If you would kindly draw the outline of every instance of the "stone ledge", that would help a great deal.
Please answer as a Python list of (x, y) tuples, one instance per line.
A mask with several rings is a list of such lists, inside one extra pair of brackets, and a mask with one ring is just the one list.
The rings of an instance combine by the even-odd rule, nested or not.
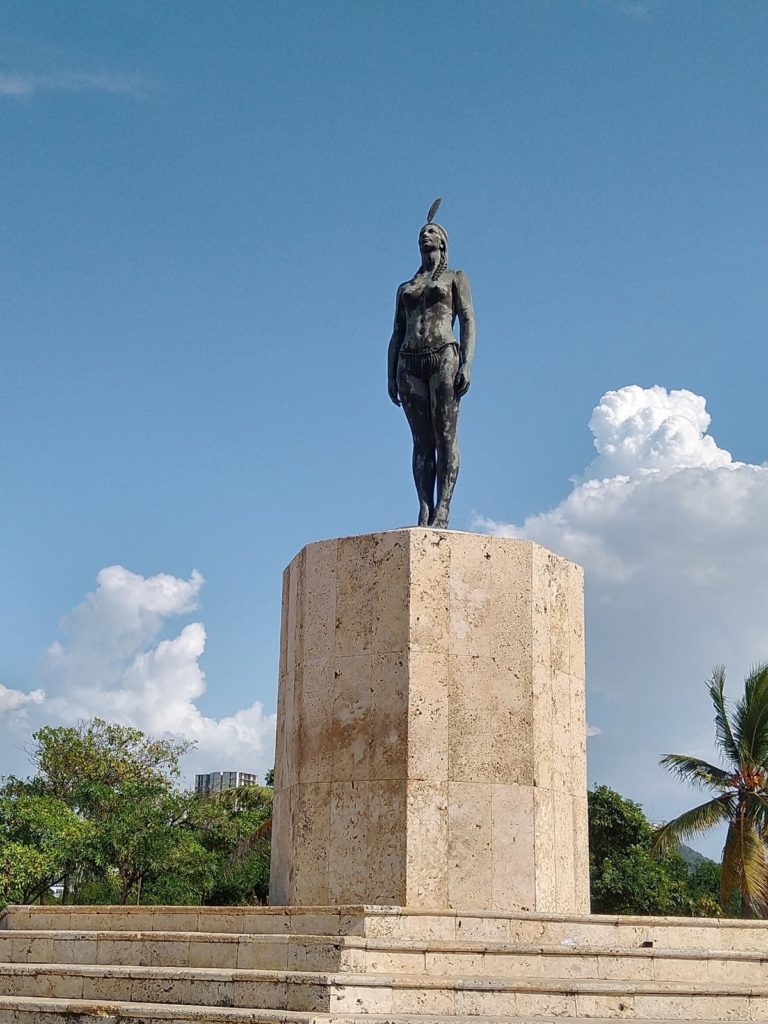
[[(0, 996), (0, 1020), (5, 1024), (71, 1024), (96, 1020), (100, 1024), (118, 1024), (135, 1021), (145, 1024), (165, 1024), (168, 1020), (178, 1024), (276, 1024), (478, 1024), (479, 1019), (488, 1024), (544, 1024), (548, 1020), (555, 1024), (570, 1024), (578, 1018), (568, 1017), (547, 1018), (524, 1016), (451, 1016), (427, 1014), (409, 1015), (348, 1014), (342, 1015), (210, 1007), (175, 1004), (154, 1004), (108, 1001), (96, 1004), (89, 1001), (25, 997)], [(615, 1017), (590, 1017), (589, 1024), (614, 1024)], [(651, 1024), (647, 1019), (634, 1018), (635, 1024)], [(699, 1020), (697, 1024), (717, 1024), (714, 1020)], [(657, 1019), (653, 1024), (663, 1024)]]
[(0, 936), (3, 931), (51, 931), (207, 934), (274, 937), (291, 935), (352, 936), (373, 939), (516, 942), (533, 945), (568, 942), (576, 948), (584, 944), (624, 947), (651, 941), (662, 948), (768, 951), (768, 922), (713, 918), (629, 917), (610, 915), (574, 915), (520, 912), (507, 914), (472, 910), (416, 910), (385, 906), (352, 905), (337, 907), (117, 907), (105, 906), (57, 907), (10, 906), (0, 917)]
[(368, 937), (356, 934), (269, 933), (187, 931), (59, 929), (29, 929), (13, 928), (0, 935), (0, 950), (13, 942), (20, 944), (38, 941), (50, 944), (61, 942), (117, 942), (127, 944), (195, 944), (265, 946), (282, 946), (297, 945), (373, 951), (403, 951), (444, 953), (512, 953), (529, 955), (540, 954), (556, 956), (589, 955), (611, 955), (631, 957), (675, 956), (684, 959), (705, 959), (718, 958), (768, 961), (768, 927), (766, 927), (765, 945), (756, 950), (697, 946), (663, 946), (642, 942), (638, 946), (584, 941), (537, 942), (474, 939), (461, 936), (454, 939), (384, 935)]
[(561, 1013), (563, 1004), (535, 1012), (518, 1012), (511, 1010), (499, 1015), (475, 1008), (463, 1012), (443, 1013), (395, 1010), (387, 1013), (331, 1012), (300, 1012), (192, 1005), (174, 1003), (156, 1004), (119, 1000), (98, 1000), (62, 999), (31, 996), (0, 996), (0, 1020), (5, 1024), (81, 1024), (95, 1020), (102, 1024), (122, 1024), (128, 1020), (151, 1024), (173, 1021), (177, 1024), (195, 1024), (199, 1022), (245, 1024), (477, 1024), (479, 1019), (492, 1024), (566, 1024), (587, 1018), (591, 1024), (607, 1024), (608, 1020), (629, 1019), (641, 1024), (696, 1020), (702, 1024), (726, 1020), (765, 1020), (763, 1015), (752, 1016), (749, 999), (741, 1002), (742, 1015), (734, 1015), (735, 1006), (722, 1006), (724, 1014), (708, 1016), (696, 1011), (694, 1016), (686, 1016), (686, 1007), (678, 1003), (668, 1007), (670, 1013), (659, 1012), (664, 1008), (652, 1002), (646, 1002), (647, 1015), (638, 1013), (631, 999), (603, 1005), (604, 1013), (596, 1014), (598, 1006), (576, 995), (571, 997), (572, 1012)]
[(760, 998), (768, 1003), (768, 979), (762, 984), (751, 984), (640, 980), (631, 982), (615, 979), (568, 978), (509, 978), (485, 976), (433, 976), (422, 974), (370, 973), (346, 974), (334, 972), (245, 970), (214, 968), (159, 967), (128, 965), (44, 964), (4, 964), (0, 965), (0, 977), (34, 980), (61, 978), (147, 980), (159, 982), (220, 982), (320, 987), (330, 988), (476, 991), (485, 992), (544, 993), (609, 995), (614, 994), (671, 996), (700, 996), (714, 999), (731, 996)]

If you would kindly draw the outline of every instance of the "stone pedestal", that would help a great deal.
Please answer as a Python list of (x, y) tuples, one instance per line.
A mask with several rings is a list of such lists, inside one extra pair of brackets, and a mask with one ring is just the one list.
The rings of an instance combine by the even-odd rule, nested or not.
[(284, 573), (270, 901), (274, 905), (386, 904), (411, 908), (469, 908), (480, 911), (589, 912), (584, 707), (583, 580), (580, 567), (532, 542), (416, 528), (309, 544), (296, 557)]

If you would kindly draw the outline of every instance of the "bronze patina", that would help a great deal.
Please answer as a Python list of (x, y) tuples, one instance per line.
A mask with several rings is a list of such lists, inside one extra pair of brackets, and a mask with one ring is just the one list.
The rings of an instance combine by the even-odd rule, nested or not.
[[(391, 400), (404, 409), (413, 437), (413, 474), (419, 501), (418, 525), (448, 528), (451, 501), (459, 470), (457, 427), (460, 401), (469, 388), (475, 347), (475, 323), (469, 281), (464, 271), (449, 268), (447, 264), (448, 235), (445, 229), (433, 220), (442, 199), (437, 199), (430, 209), (426, 223), (419, 232), (421, 265), (412, 278), (400, 285), (397, 291), (394, 327), (388, 350), (388, 389)], [(457, 318), (459, 322), (459, 340), (454, 336), (453, 326)]]

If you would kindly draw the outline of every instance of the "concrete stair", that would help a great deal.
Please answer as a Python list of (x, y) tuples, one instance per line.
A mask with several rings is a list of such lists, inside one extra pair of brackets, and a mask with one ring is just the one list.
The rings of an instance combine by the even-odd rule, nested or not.
[(55, 1024), (82, 1021), (203, 1022), (246, 1021), (250, 1024), (350, 1024), (354, 1021), (425, 1024), (485, 1020), (522, 1021), (631, 1019), (639, 1021), (768, 1021), (768, 926), (760, 922), (413, 911), (382, 907), (304, 908), (62, 907), (11, 907), (0, 918), (0, 1024)]

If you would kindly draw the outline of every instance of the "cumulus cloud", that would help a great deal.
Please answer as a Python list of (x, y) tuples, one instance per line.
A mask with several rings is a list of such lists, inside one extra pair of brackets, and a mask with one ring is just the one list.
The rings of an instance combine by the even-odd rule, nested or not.
[(737, 462), (708, 433), (710, 422), (704, 398), (689, 391), (631, 386), (604, 394), (590, 419), (597, 455), (559, 505), (515, 525), (480, 517), (475, 524), (495, 534), (531, 538), (574, 559), (586, 567), (588, 686), (590, 718), (602, 727), (601, 742), (590, 747), (590, 776), (644, 802), (656, 819), (676, 814), (692, 797), (655, 766), (663, 753), (682, 751), (713, 758), (711, 714), (703, 685), (715, 664), (726, 663), (734, 696), (750, 664), (768, 659), (768, 467)]
[[(47, 697), (40, 690), (20, 697), (36, 701), (39, 723), (71, 723), (94, 715), (137, 727), (156, 736), (170, 736), (194, 740), (197, 748), (186, 758), (186, 772), (231, 767), (261, 771), (270, 765), (273, 751), (274, 715), (266, 715), (260, 702), (220, 718), (205, 716), (196, 703), (206, 690), (206, 678), (200, 663), (207, 637), (202, 622), (190, 622), (171, 638), (162, 635), (171, 619), (196, 612), (203, 579), (196, 571), (186, 580), (163, 574), (144, 577), (119, 566), (110, 566), (98, 573), (96, 588), (61, 621), (62, 640), (53, 643), (43, 657), (41, 666)], [(0, 690), (0, 711), (4, 709), (3, 694)]]
[(42, 703), (45, 696), (43, 691), (39, 689), (27, 692), (9, 688), (0, 683), (0, 713), (4, 714), (17, 711), (28, 705)]
[(28, 97), (40, 92), (99, 92), (117, 95), (140, 97), (145, 93), (145, 84), (139, 76), (108, 72), (89, 72), (76, 70), (43, 74), (28, 72), (0, 72), (0, 96), (15, 98)]
[(587, 476), (594, 479), (697, 467), (711, 468), (731, 464), (731, 454), (717, 447), (713, 438), (706, 433), (711, 423), (704, 398), (686, 390), (669, 391), (659, 386), (644, 389), (635, 385), (606, 393), (594, 410), (589, 424), (598, 456), (587, 470)]

